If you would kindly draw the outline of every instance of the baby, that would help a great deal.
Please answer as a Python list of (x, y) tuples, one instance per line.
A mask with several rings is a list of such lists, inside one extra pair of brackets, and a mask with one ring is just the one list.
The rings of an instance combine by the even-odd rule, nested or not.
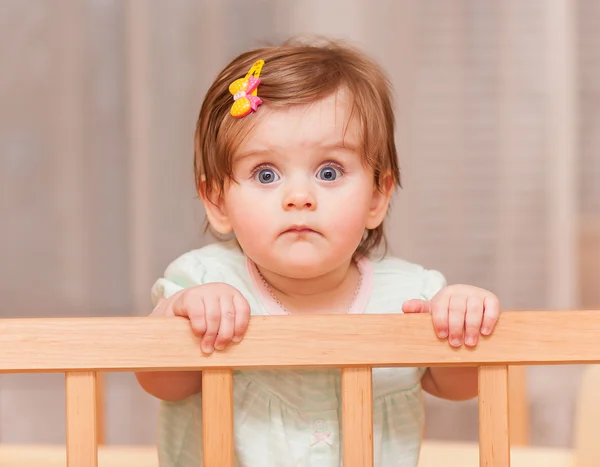
[[(446, 286), (442, 274), (385, 254), (383, 223), (395, 188), (400, 184), (389, 83), (380, 68), (360, 52), (341, 44), (312, 45), (289, 43), (280, 46), (249, 51), (234, 59), (218, 76), (207, 93), (200, 111), (195, 138), (195, 179), (211, 230), (222, 236), (234, 237), (185, 254), (172, 262), (151, 291), (156, 306), (151, 316), (180, 316), (188, 319), (206, 354), (242, 340), (251, 315), (324, 314), (364, 313), (369, 314), (430, 313), (435, 332), (452, 346), (476, 346), (480, 334), (490, 335), (499, 317), (499, 302), (491, 292), (467, 285)], [(339, 467), (341, 460), (340, 370), (333, 369), (264, 370), (234, 371), (234, 428), (236, 465), (251, 467)], [(417, 465), (424, 424), (422, 390), (445, 399), (464, 400), (477, 395), (477, 368), (382, 368), (373, 370), (374, 465), (412, 467)], [(202, 464), (201, 403), (201, 372), (145, 372), (136, 374), (140, 385), (149, 393), (162, 400), (159, 418), (158, 449), (161, 467), (197, 467)]]

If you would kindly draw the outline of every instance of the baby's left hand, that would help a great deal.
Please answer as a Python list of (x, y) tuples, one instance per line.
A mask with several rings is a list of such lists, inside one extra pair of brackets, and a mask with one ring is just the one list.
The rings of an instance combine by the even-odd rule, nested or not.
[(476, 345), (479, 338), (479, 334), (488, 335), (492, 333), (499, 318), (500, 310), (498, 298), (492, 293), (483, 289), (467, 285), (451, 285), (442, 289), (429, 301), (417, 299), (409, 300), (403, 304), (402, 309), (403, 313), (431, 313), (434, 328), (439, 339), (448, 337), (450, 345), (454, 347), (460, 347), (463, 343), (471, 348)]

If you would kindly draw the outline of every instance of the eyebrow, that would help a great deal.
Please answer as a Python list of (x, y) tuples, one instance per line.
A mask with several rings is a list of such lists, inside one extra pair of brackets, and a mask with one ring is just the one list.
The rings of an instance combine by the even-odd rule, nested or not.
[(348, 151), (357, 152), (357, 145), (353, 144), (354, 143), (349, 143), (342, 141), (337, 141), (339, 142), (325, 144), (320, 147), (327, 150), (341, 150)]
[(270, 154), (274, 154), (275, 152), (269, 149), (258, 149), (256, 150), (252, 150), (237, 154), (234, 155), (234, 159), (238, 162), (241, 160), (246, 159), (250, 157), (255, 157), (264, 156)]
[[(352, 143), (348, 144), (343, 141), (339, 141), (332, 143), (320, 144), (314, 145), (318, 148), (324, 150), (336, 150), (349, 151), (357, 153), (357, 145)], [(263, 149), (258, 149), (246, 151), (239, 154), (240, 155), (235, 155), (236, 162), (250, 157), (256, 157), (275, 154), (278, 152), (268, 148)]]

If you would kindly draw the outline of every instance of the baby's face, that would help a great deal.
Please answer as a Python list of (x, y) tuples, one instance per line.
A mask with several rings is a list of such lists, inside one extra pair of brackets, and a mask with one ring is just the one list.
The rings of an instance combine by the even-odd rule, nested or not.
[(382, 220), (374, 218), (373, 209), (382, 196), (375, 186), (373, 171), (365, 165), (359, 151), (361, 144), (358, 125), (354, 121), (348, 122), (350, 107), (342, 92), (309, 106), (298, 106), (279, 111), (270, 111), (261, 118), (234, 156), (233, 167), (235, 181), (225, 187), (224, 203), (233, 231), (246, 254), (261, 267), (286, 277), (303, 278), (317, 277), (333, 270), (350, 260), (361, 240), (366, 228), (375, 228)]

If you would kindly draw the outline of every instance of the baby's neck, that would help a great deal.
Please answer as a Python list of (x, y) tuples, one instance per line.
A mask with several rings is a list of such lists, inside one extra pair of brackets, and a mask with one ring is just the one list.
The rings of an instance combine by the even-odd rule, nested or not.
[(306, 279), (299, 279), (286, 277), (258, 267), (260, 273), (266, 281), (272, 293), (288, 313), (347, 313), (351, 306), (360, 282), (360, 273), (355, 262), (351, 261), (328, 273), (317, 277)]

